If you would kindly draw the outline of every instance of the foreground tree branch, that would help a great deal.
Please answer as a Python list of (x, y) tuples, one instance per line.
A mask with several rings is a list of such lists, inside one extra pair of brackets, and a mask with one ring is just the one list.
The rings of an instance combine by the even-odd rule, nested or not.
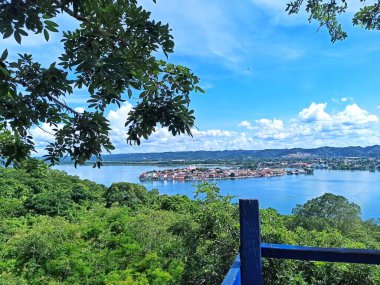
[[(342, 0), (338, 1), (334, 0), (326, 0), (328, 1), (321, 0), (317, 1), (313, 0), (296, 0), (288, 3), (286, 9), (289, 14), (298, 14), (303, 6), (309, 17), (309, 22), (316, 21), (319, 23), (319, 28), (326, 27), (330, 35), (332, 42), (343, 40), (349, 35), (343, 30), (342, 26), (338, 20), (338, 16), (345, 13), (352, 3), (346, 0)], [(380, 30), (380, 0), (378, 0), (373, 3), (366, 5), (366, 0), (359, 0), (364, 5), (353, 15), (352, 21), (353, 25), (363, 27), (368, 30)]]
[(72, 10), (65, 4), (58, 0), (53, 0), (55, 1), (51, 1), (57, 5), (57, 8), (63, 9), (61, 10), (67, 13), (67, 14), (76, 19), (82, 22), (87, 22), (87, 19), (84, 17), (76, 13)]
[[(4, 38), (13, 37), (19, 43), (32, 32), (37, 34), (42, 33), (47, 41), (50, 34), (59, 32), (59, 25), (53, 21), (60, 13), (65, 13), (82, 23), (75, 29), (63, 32), (61, 41), (64, 51), (51, 66), (44, 66), (32, 60), (32, 55), (20, 54), (16, 61), (8, 61), (8, 50), (4, 50), (0, 58), (0, 123), (10, 131), (21, 143), (3, 153), (2, 158), (9, 162), (20, 161), (34, 152), (34, 140), (29, 131), (45, 122), (53, 127), (55, 141), (48, 144), (46, 148), (46, 159), (54, 165), (67, 155), (77, 164), (84, 164), (88, 159), (96, 158), (95, 165), (100, 167), (103, 151), (109, 152), (114, 148), (109, 138), (110, 127), (104, 113), (109, 106), (120, 106), (127, 99), (133, 97), (138, 99), (126, 122), (126, 135), (128, 144), (139, 144), (146, 139), (159, 127), (167, 127), (174, 135), (191, 133), (195, 118), (189, 107), (191, 92), (204, 92), (198, 85), (200, 80), (187, 68), (171, 64), (156, 58), (155, 55), (160, 52), (167, 57), (173, 51), (174, 43), (168, 25), (151, 19), (150, 13), (138, 5), (136, 0), (103, 1), (91, 0), (39, 1), (15, 1), (8, 2), (0, 1), (0, 32)], [(74, 90), (86, 91), (88, 95), (86, 111), (79, 113), (71, 106), (60, 99), (68, 95), (75, 97)], [(21, 144), (23, 151), (19, 150)]]

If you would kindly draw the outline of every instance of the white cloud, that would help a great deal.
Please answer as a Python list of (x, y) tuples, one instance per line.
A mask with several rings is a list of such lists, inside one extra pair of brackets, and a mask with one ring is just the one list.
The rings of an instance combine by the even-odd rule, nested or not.
[(252, 138), (248, 136), (243, 132), (238, 132), (215, 129), (211, 130), (201, 131), (192, 128), (192, 136), (184, 135), (174, 136), (165, 128), (157, 128), (156, 132), (151, 135), (148, 140), (143, 140), (140, 146), (130, 146), (126, 144), (125, 139), (125, 135), (122, 136), (124, 139), (117, 141), (113, 140), (113, 142), (116, 147), (115, 153), (147, 152), (185, 151), (204, 150), (245, 149), (251, 148), (253, 142)]
[(246, 121), (242, 121), (238, 126), (248, 128), (246, 129), (252, 130), (253, 128), (250, 122)]
[(365, 110), (361, 108), (356, 104), (354, 103), (355, 104), (347, 105), (344, 111), (337, 113), (334, 117), (334, 119), (338, 122), (342, 124), (349, 125), (361, 125), (369, 123), (378, 122), (379, 118), (375, 115), (370, 114)]
[(283, 139), (289, 136), (290, 135), (285, 132), (283, 121), (278, 119), (272, 119), (274, 120), (266, 119), (260, 119), (255, 121), (257, 127), (254, 129), (258, 130), (254, 133), (254, 136), (263, 139)]
[(256, 120), (252, 123), (246, 120), (237, 125), (247, 129), (245, 132), (215, 129), (207, 130), (192, 129), (193, 137), (182, 135), (173, 137), (171, 133), (165, 128), (158, 128), (147, 140), (143, 140), (140, 146), (130, 146), (126, 144), (126, 129), (124, 125), (132, 105), (126, 101), (120, 109), (110, 111), (107, 117), (111, 125), (111, 139), (116, 148), (115, 153), (150, 152), (207, 150), (250, 149), (281, 148), (288, 147), (316, 147), (326, 145), (338, 146), (353, 145), (364, 145), (375, 144), (380, 136), (378, 131), (372, 129), (379, 122), (377, 117), (355, 104), (347, 105), (343, 111), (335, 113), (327, 112), (327, 103), (314, 103), (300, 112), (297, 117), (286, 122), (276, 118), (272, 119), (262, 118)]
[[(267, 24), (269, 16), (264, 18), (266, 22), (263, 26), (262, 12), (249, 2), (239, 1), (229, 1), (211, 0), (207, 1), (197, 0), (173, 0), (157, 1), (156, 5), (150, 1), (140, 1), (141, 5), (152, 12), (153, 18), (169, 23), (175, 40), (175, 55), (187, 59), (186, 65), (192, 66), (197, 65), (197, 60), (201, 61), (203, 65), (209, 68), (216, 65), (223, 70), (249, 76), (253, 73), (246, 68), (255, 66), (260, 59), (274, 60), (277, 64), (284, 61), (297, 60), (306, 54), (307, 48), (303, 45), (296, 44), (287, 37), (276, 37), (272, 26)], [(283, 2), (283, 16), (292, 20), (297, 17), (290, 17), (284, 12), (287, 3)], [(261, 1), (260, 6), (266, 10), (265, 1)], [(303, 18), (303, 23), (307, 25), (307, 20)]]
[[(35, 127), (30, 130), (31, 135), (33, 136), (33, 140), (35, 144), (35, 150), (37, 151), (38, 155), (41, 155), (46, 154), (45, 148), (49, 143), (54, 142), (55, 137), (54, 136), (55, 130), (54, 132), (55, 127), (51, 126), (47, 123), (42, 123), (39, 127)], [(64, 125), (58, 125), (58, 129), (62, 127)]]
[[(241, 121), (238, 125), (247, 131), (237, 131), (216, 129), (204, 130), (192, 129), (193, 138), (186, 135), (174, 136), (165, 128), (158, 128), (147, 140), (143, 140), (140, 146), (131, 146), (126, 143), (126, 129), (125, 124), (128, 114), (133, 107), (129, 102), (124, 102), (120, 109), (110, 110), (107, 116), (111, 126), (110, 138), (116, 148), (115, 153), (152, 152), (179, 151), (212, 150), (255, 149), (300, 147), (308, 148), (328, 145), (333, 146), (364, 145), (378, 144), (380, 137), (379, 118), (356, 104), (347, 105), (341, 112), (327, 112), (327, 103), (314, 103), (299, 112), (298, 116), (286, 122), (278, 118), (271, 119), (263, 118), (252, 121)], [(42, 124), (41, 128), (32, 128), (32, 134), (35, 139), (37, 149), (43, 154), (43, 149), (47, 143), (53, 141), (53, 128), (46, 124)]]
[(252, 136), (258, 139), (262, 139), (268, 141), (277, 141), (279, 147), (283, 147), (287, 145), (294, 147), (299, 146), (304, 147), (308, 147), (324, 145), (340, 145), (345, 144), (350, 145), (363, 143), (367, 138), (367, 142), (363, 145), (368, 145), (372, 143), (378, 143), (377, 139), (380, 136), (378, 122), (378, 117), (361, 108), (356, 104), (347, 105), (344, 110), (336, 113), (329, 113), (326, 111), (327, 103), (313, 103), (308, 108), (304, 108), (298, 115), (298, 118), (292, 119), (286, 124), (281, 120), (275, 119), (263, 119), (255, 120), (255, 124), (251, 124), (248, 120), (238, 124), (252, 130)]
[(122, 106), (118, 109), (116, 111), (112, 110), (109, 111), (107, 118), (109, 120), (111, 128), (110, 134), (111, 140), (115, 145), (120, 144), (126, 144), (126, 130), (125, 123), (127, 119), (128, 115), (132, 108), (132, 105), (128, 102), (124, 102)]
[(79, 113), (83, 113), (85, 109), (82, 107), (76, 107), (74, 110)]
[[(129, 112), (132, 108), (132, 105), (128, 102), (124, 102), (120, 109), (114, 110), (110, 110), (106, 118), (109, 120), (112, 129), (110, 132), (110, 137), (112, 142), (116, 145), (121, 146), (126, 144), (126, 132), (125, 123)], [(31, 133), (34, 139), (35, 143), (36, 149), (39, 155), (47, 153), (44, 150), (48, 143), (54, 141), (54, 127), (46, 123), (42, 123), (39, 127), (35, 127), (31, 129)], [(85, 110), (82, 107), (78, 107), (74, 110), (81, 113)], [(58, 128), (62, 126), (59, 124)]]
[(283, 121), (276, 119), (271, 120), (269, 119), (260, 119), (255, 122), (261, 127), (268, 129), (278, 130), (283, 129)]
[(346, 104), (350, 102), (352, 102), (350, 103), (354, 102), (354, 98), (352, 97), (343, 97), (339, 98), (334, 98), (330, 99), (333, 100), (331, 101), (338, 104), (342, 103)]
[(327, 103), (323, 103), (317, 104), (313, 102), (308, 108), (304, 108), (299, 114), (299, 118), (304, 122), (326, 121), (327, 121), (331, 120), (331, 116), (327, 113), (325, 111), (326, 106), (327, 108)]
[(189, 1), (168, 0), (164, 1), (158, 1), (156, 5), (150, 1), (140, 1), (142, 5), (152, 12), (154, 18), (170, 23), (176, 43), (176, 53), (193, 56), (193, 55), (206, 57), (215, 56), (231, 62), (235, 62), (239, 60), (239, 55), (243, 50), (236, 31), (236, 26), (231, 15), (228, 14), (227, 3), (223, 3), (215, 0), (209, 1), (193, 0)]
[(304, 9), (300, 9), (300, 13), (293, 15), (289, 15), (286, 11), (287, 3), (291, 2), (287, 0), (250, 0), (255, 7), (260, 8), (266, 12), (270, 16), (272, 24), (277, 25), (289, 26), (298, 25), (304, 25), (308, 24), (308, 17)]
[(51, 142), (54, 137), (53, 134), (54, 133), (53, 128), (55, 128), (46, 123), (43, 123), (40, 127), (36, 127), (32, 129), (31, 128), (31, 133), (37, 144), (39, 146), (43, 143)]
[(115, 153), (129, 152), (154, 152), (173, 151), (196, 150), (234, 149), (238, 146), (247, 148), (251, 139), (247, 137), (242, 133), (216, 129), (214, 129), (203, 131), (195, 129), (192, 130), (193, 137), (188, 136), (186, 135), (174, 136), (165, 128), (157, 128), (155, 132), (150, 136), (148, 140), (142, 140), (141, 145), (139, 146), (131, 146), (126, 143), (126, 130), (125, 123), (129, 112), (132, 108), (132, 104), (125, 102), (120, 109), (110, 111), (107, 118), (110, 122), (111, 128), (111, 142), (115, 145), (116, 149)]

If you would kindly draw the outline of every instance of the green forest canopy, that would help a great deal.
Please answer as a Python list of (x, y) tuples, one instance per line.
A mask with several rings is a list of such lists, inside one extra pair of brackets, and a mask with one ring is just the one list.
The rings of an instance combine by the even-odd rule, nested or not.
[[(204, 183), (195, 188), (196, 196), (194, 200), (178, 195), (173, 196), (161, 195), (155, 190), (149, 192), (143, 186), (129, 183), (116, 183), (108, 187), (67, 175), (63, 172), (49, 169), (46, 165), (35, 161), (27, 161), (18, 169), (0, 169), (0, 284), (14, 285), (75, 284), (107, 285), (172, 284), (220, 284), (237, 253), (239, 245), (239, 230), (238, 207), (229, 196), (222, 196), (214, 184)], [(274, 209), (261, 209), (262, 237), (263, 242), (328, 247), (343, 247), (380, 249), (380, 226), (375, 220), (361, 221), (360, 208), (343, 197), (330, 194), (325, 194), (296, 207), (293, 215), (281, 215)], [(263, 259), (265, 284), (367, 284), (380, 284), (380, 267), (367, 265)]]

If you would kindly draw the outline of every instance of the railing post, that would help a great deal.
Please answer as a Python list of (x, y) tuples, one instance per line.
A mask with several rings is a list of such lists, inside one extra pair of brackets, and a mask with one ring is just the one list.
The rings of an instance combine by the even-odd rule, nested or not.
[(258, 200), (241, 199), (239, 200), (240, 216), (240, 246), (241, 268), (241, 285), (262, 285), (262, 272), (261, 251), (261, 247), (259, 207)]

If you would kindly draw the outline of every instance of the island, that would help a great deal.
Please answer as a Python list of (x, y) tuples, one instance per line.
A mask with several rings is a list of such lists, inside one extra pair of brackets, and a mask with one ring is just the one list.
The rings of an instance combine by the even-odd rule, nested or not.
[(311, 174), (311, 171), (307, 169), (295, 169), (267, 168), (256, 169), (236, 168), (198, 168), (194, 166), (190, 166), (186, 168), (182, 168), (159, 170), (155, 170), (142, 173), (139, 177), (140, 181), (160, 181), (158, 180), (167, 181), (194, 181), (221, 179), (230, 179), (249, 178), (270, 177), (286, 175), (290, 175)]

